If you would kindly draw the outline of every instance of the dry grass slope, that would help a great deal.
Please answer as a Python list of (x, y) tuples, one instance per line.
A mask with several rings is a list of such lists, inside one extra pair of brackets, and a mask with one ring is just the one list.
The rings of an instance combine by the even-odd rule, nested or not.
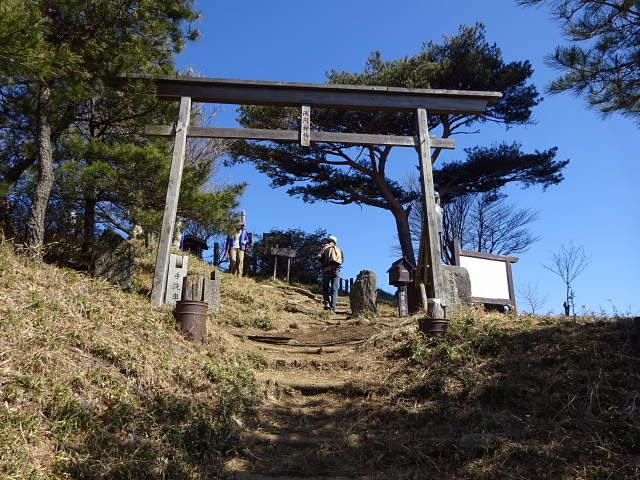
[(219, 471), (219, 458), (235, 447), (236, 440), (232, 434), (232, 416), (242, 413), (253, 400), (256, 384), (246, 361), (235, 357), (221, 337), (214, 333), (200, 346), (182, 340), (170, 310), (152, 308), (147, 297), (134, 293), (125, 293), (100, 280), (95, 280), (73, 271), (35, 263), (14, 254), (7, 243), (2, 242), (0, 250), (0, 477), (4, 479), (85, 478), (215, 478)]
[[(140, 249), (134, 292), (124, 292), (76, 272), (35, 263), (15, 254), (4, 240), (0, 244), (0, 479), (227, 479), (229, 465), (275, 461), (286, 450), (273, 446), (259, 447), (243, 441), (236, 425), (251, 422), (261, 405), (291, 392), (273, 390), (255, 379), (277, 373), (279, 367), (247, 340), (251, 333), (302, 335), (310, 329), (304, 323), (330, 322), (324, 312), (303, 314), (278, 282), (261, 285), (252, 280), (223, 275), (223, 310), (208, 319), (208, 335), (203, 345), (185, 342), (169, 309), (155, 309), (148, 302), (152, 253)], [(322, 444), (311, 454), (290, 454), (291, 470), (311, 469), (310, 462), (344, 468), (370, 479), (628, 479), (640, 477), (640, 372), (632, 319), (591, 317), (569, 318), (522, 317), (463, 310), (455, 314), (446, 338), (425, 337), (416, 331), (415, 323), (393, 318), (387, 310), (383, 320), (342, 325), (375, 330), (367, 340), (359, 343), (353, 355), (335, 363), (302, 362), (296, 358), (287, 362), (300, 376), (312, 369), (331, 378), (347, 372), (358, 377), (344, 391), (331, 393), (325, 411), (338, 432), (349, 431), (348, 442), (338, 450)], [(208, 266), (190, 260), (190, 273), (208, 275)]]

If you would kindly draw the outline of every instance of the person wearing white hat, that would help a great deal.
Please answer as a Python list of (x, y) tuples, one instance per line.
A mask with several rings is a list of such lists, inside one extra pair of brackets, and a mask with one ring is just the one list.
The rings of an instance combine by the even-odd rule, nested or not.
[(336, 311), (340, 278), (340, 269), (344, 260), (344, 256), (342, 250), (337, 245), (338, 241), (336, 237), (332, 235), (327, 238), (327, 243), (322, 246), (320, 251), (318, 257), (322, 265), (322, 287), (324, 306), (324, 310), (329, 310), (333, 315)]

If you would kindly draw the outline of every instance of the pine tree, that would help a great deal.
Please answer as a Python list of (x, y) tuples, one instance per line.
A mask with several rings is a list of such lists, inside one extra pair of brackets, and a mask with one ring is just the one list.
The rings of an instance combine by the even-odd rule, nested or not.
[[(72, 111), (74, 104), (89, 101), (106, 78), (132, 72), (157, 73), (173, 72), (173, 55), (183, 49), (186, 41), (195, 39), (199, 33), (183, 26), (196, 20), (198, 14), (193, 8), (194, 1), (155, 0), (150, 2), (123, 0), (100, 0), (93, 2), (80, 2), (73, 0), (35, 0), (31, 2), (12, 2), (6, 5), (8, 19), (26, 12), (26, 17), (37, 26), (29, 34), (30, 40), (23, 44), (16, 45), (3, 57), (1, 77), (7, 83), (24, 85), (37, 101), (34, 139), (37, 146), (34, 157), (38, 166), (38, 178), (31, 203), (27, 224), (26, 241), (31, 256), (41, 259), (44, 242), (46, 210), (54, 183), (54, 146), (53, 127), (63, 130), (74, 121), (73, 117), (55, 119), (52, 105), (68, 105)], [(11, 24), (0, 21), (0, 39), (15, 32)], [(35, 60), (29, 55), (33, 52), (37, 53)], [(54, 120), (63, 122), (54, 126)]]
[[(505, 95), (481, 116), (447, 115), (429, 115), (429, 130), (439, 129), (442, 139), (482, 123), (493, 122), (509, 126), (526, 124), (531, 121), (531, 110), (539, 101), (535, 87), (527, 83), (532, 73), (529, 62), (504, 63), (497, 47), (486, 42), (482, 24), (472, 27), (461, 27), (459, 34), (444, 38), (443, 44), (427, 43), (420, 54), (385, 62), (377, 52), (368, 59), (364, 73), (330, 72), (329, 83), (457, 90), (500, 91)], [(415, 263), (415, 256), (410, 234), (409, 213), (417, 194), (387, 175), (387, 166), (392, 148), (388, 146), (351, 147), (347, 145), (314, 143), (309, 147), (292, 144), (244, 142), (236, 142), (232, 151), (236, 160), (253, 162), (258, 170), (268, 174), (274, 187), (287, 187), (289, 195), (298, 196), (307, 202), (326, 201), (338, 204), (364, 204), (388, 210), (394, 215), (402, 255)], [(528, 154), (521, 151), (518, 145), (499, 145), (491, 148), (469, 151), (467, 160), (434, 167), (434, 179), (438, 188), (451, 197), (470, 191), (480, 192), (492, 190), (509, 182), (520, 182), (526, 186), (536, 184), (548, 186), (562, 181), (561, 169), (568, 163), (554, 160), (556, 149)], [(414, 114), (399, 112), (347, 111), (314, 109), (312, 127), (320, 131), (413, 136), (415, 132)], [(300, 112), (293, 108), (244, 106), (240, 110), (240, 121), (244, 127), (300, 129)], [(440, 152), (436, 150), (432, 159), (437, 159)]]
[(606, 1), (586, 0), (518, 0), (521, 5), (547, 4), (551, 7), (553, 16), (561, 24), (566, 38), (574, 44), (567, 46), (559, 46), (548, 60), (553, 67), (562, 72), (561, 76), (547, 85), (550, 93), (570, 92), (585, 98), (589, 106), (600, 111), (605, 116), (615, 113), (630, 117), (640, 125), (640, 3), (636, 0), (610, 0)]

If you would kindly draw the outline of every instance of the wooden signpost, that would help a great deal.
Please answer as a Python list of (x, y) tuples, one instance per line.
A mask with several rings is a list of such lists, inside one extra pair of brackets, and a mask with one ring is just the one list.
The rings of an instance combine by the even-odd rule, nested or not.
[[(415, 283), (422, 294), (422, 306), (432, 318), (443, 318), (447, 316), (440, 265), (437, 219), (433, 194), (433, 182), (431, 148), (455, 149), (455, 140), (431, 137), (428, 130), (427, 113), (437, 114), (478, 115), (503, 95), (498, 92), (487, 92), (398, 88), (390, 87), (233, 80), (193, 77), (150, 75), (141, 75), (134, 77), (151, 80), (157, 88), (156, 94), (159, 98), (181, 102), (179, 118), (175, 126), (146, 126), (145, 134), (175, 137), (172, 166), (151, 298), (154, 304), (161, 305), (166, 287), (166, 272), (176, 211), (187, 137), (240, 139), (296, 142), (308, 146), (312, 142), (337, 143), (357, 145), (380, 145), (413, 147), (417, 149), (422, 180), (422, 204), (426, 220), (423, 229)], [(292, 106), (301, 108), (301, 131), (231, 128), (214, 128), (189, 126), (189, 109), (192, 102), (253, 105)], [(416, 116), (416, 136), (373, 135), (311, 131), (311, 107), (322, 108), (353, 109), (414, 112)]]
[(286, 281), (288, 284), (290, 276), (290, 266), (291, 258), (295, 258), (297, 255), (297, 250), (288, 248), (279, 248), (276, 244), (276, 247), (271, 249), (271, 253), (274, 257), (274, 264), (273, 279), (276, 280), (277, 262), (278, 257), (283, 257), (287, 259)]

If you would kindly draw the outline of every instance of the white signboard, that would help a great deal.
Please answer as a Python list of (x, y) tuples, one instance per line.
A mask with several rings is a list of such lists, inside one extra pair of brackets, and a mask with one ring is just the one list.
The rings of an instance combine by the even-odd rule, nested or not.
[(471, 285), (471, 296), (491, 299), (510, 299), (507, 271), (507, 263), (503, 261), (492, 260), (481, 258), (477, 258), (462, 256), (460, 258), (460, 266), (465, 267), (469, 273)]
[(471, 286), (471, 296), (473, 301), (482, 303), (509, 306), (515, 309), (516, 305), (512, 272), (512, 264), (520, 260), (515, 257), (459, 249), (459, 241), (455, 238), (453, 245), (455, 264), (465, 268), (469, 274)]

